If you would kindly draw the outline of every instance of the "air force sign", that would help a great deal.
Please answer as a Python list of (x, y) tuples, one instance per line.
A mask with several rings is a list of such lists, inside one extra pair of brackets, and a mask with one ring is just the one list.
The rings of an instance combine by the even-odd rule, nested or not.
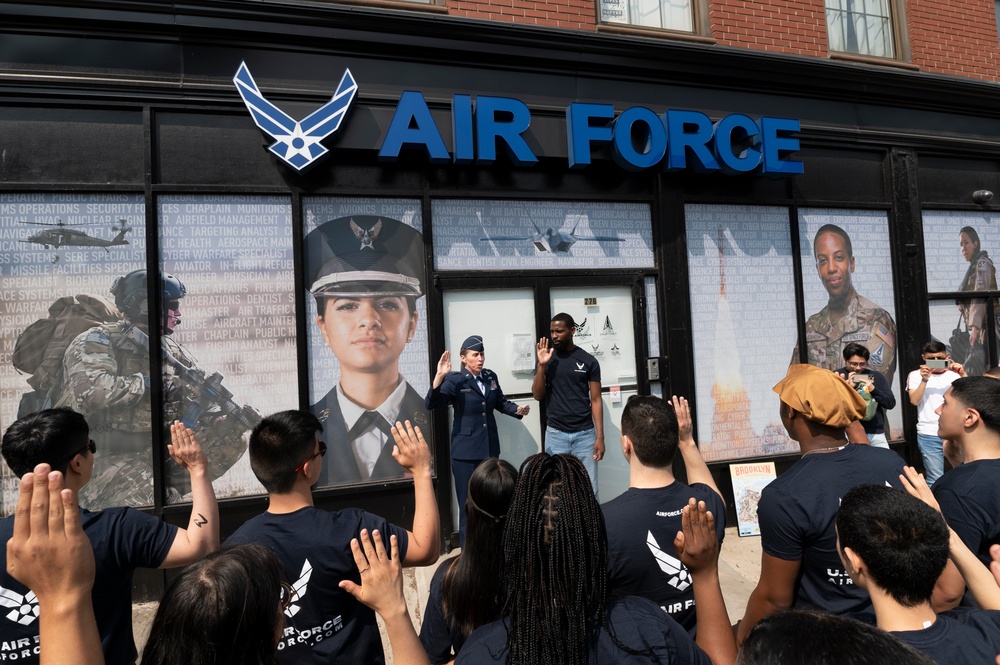
[(244, 61), (232, 80), (258, 127), (277, 141), (268, 148), (271, 152), (297, 171), (301, 172), (326, 154), (329, 150), (320, 143), (339, 129), (356, 95), (358, 87), (349, 69), (346, 69), (334, 94), (328, 102), (298, 122), (266, 99), (255, 82)]

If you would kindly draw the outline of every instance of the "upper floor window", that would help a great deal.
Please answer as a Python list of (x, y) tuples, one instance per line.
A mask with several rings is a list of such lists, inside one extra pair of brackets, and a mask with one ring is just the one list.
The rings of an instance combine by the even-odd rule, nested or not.
[(826, 0), (826, 13), (830, 50), (861, 55), (891, 58), (897, 57), (894, 42), (892, 0)]
[(658, 28), (690, 32), (694, 31), (694, 21), (692, 0), (600, 0), (600, 20), (606, 23)]

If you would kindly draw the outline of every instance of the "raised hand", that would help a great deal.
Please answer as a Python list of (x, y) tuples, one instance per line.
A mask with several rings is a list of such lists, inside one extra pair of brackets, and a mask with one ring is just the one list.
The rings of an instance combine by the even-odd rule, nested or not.
[(408, 420), (404, 423), (397, 422), (390, 428), (395, 444), (392, 453), (394, 459), (405, 468), (416, 473), (418, 469), (429, 471), (431, 463), (431, 453), (419, 427), (414, 427)]
[(550, 360), (554, 350), (550, 348), (548, 337), (541, 337), (536, 346), (536, 353), (539, 366), (546, 365)]
[(452, 368), (450, 357), (450, 351), (445, 350), (437, 364), (437, 376), (444, 376), (451, 372)]
[(174, 421), (170, 428), (171, 438), (171, 444), (168, 444), (168, 451), (173, 460), (184, 469), (191, 471), (197, 468), (207, 468), (207, 458), (193, 431), (188, 427), (179, 421)]

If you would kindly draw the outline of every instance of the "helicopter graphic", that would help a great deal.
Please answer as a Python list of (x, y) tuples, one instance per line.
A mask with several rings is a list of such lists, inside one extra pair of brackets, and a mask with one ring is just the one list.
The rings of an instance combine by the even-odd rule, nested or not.
[(49, 227), (32, 235), (22, 242), (40, 245), (46, 249), (53, 248), (58, 249), (65, 246), (72, 247), (102, 247), (107, 252), (109, 247), (129, 245), (129, 241), (125, 239), (126, 234), (132, 230), (125, 219), (119, 219), (118, 224), (111, 226), (111, 231), (117, 234), (113, 239), (109, 240), (92, 236), (73, 227), (84, 226), (88, 224), (68, 224), (57, 218), (56, 222), (52, 223), (44, 222), (22, 222), (28, 224)]
[[(567, 253), (576, 242), (585, 241), (595, 241), (624, 242), (624, 238), (604, 236), (576, 236), (576, 230), (581, 221), (587, 216), (566, 214), (566, 222), (572, 221), (572, 229), (567, 230), (548, 227), (544, 231), (532, 220), (532, 225), (535, 230), (535, 234), (524, 236), (497, 236), (480, 238), (480, 242), (495, 241), (530, 241), (539, 252)], [(478, 211), (476, 215), (482, 225), (482, 216)]]

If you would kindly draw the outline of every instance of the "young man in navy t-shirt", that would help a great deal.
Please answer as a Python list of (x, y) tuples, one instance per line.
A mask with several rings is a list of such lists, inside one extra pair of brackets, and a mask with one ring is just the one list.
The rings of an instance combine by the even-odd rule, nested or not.
[(251, 469), (269, 494), (268, 511), (244, 523), (225, 544), (260, 543), (278, 555), (294, 594), (285, 613), (285, 628), (278, 646), (277, 659), (284, 664), (384, 663), (384, 653), (374, 613), (338, 586), (343, 579), (360, 583), (360, 577), (349, 542), (363, 531), (380, 531), (384, 543), (396, 534), (403, 565), (428, 565), (436, 561), (440, 552), (439, 518), (431, 477), (431, 453), (418, 429), (396, 423), (392, 428), (395, 460), (414, 475), (415, 508), (412, 532), (388, 523), (382, 518), (356, 508), (332, 512), (314, 508), (311, 488), (321, 474), (326, 445), (317, 435), (324, 429), (315, 415), (304, 411), (285, 411), (264, 418), (252, 432), (249, 444)]
[(949, 558), (949, 529), (940, 513), (903, 491), (876, 485), (866, 485), (850, 490), (844, 497), (837, 517), (838, 547), (840, 555), (855, 584), (871, 593), (876, 625), (926, 654), (942, 665), (993, 663), (1000, 650), (1000, 612), (960, 608), (936, 614), (930, 601), (937, 581)]
[(600, 365), (596, 358), (574, 344), (575, 321), (568, 313), (558, 313), (550, 322), (551, 349), (548, 337), (541, 337), (536, 347), (538, 364), (532, 385), (532, 396), (539, 401), (544, 401), (547, 424), (545, 432), (545, 451), (551, 454), (572, 454), (582, 462), (589, 475), (594, 493), (598, 496), (598, 481), (597, 464), (604, 457), (605, 449)]
[[(109, 508), (95, 513), (81, 507), (81, 520), (84, 530), (94, 549), (96, 576), (92, 594), (95, 614), (106, 662), (110, 665), (134, 664), (137, 656), (132, 631), (132, 579), (135, 568), (169, 568), (183, 566), (198, 560), (219, 547), (219, 523), (217, 503), (207, 469), (207, 461), (191, 430), (177, 422), (171, 427), (172, 443), (167, 449), (176, 462), (190, 474), (192, 493), (191, 519), (185, 530), (131, 508)], [(91, 478), (97, 444), (91, 438), (85, 417), (67, 408), (40, 411), (17, 420), (5, 432), (2, 443), (3, 457), (14, 474), (21, 477), (43, 462), (64, 474), (65, 487), (77, 493)], [(0, 597), (5, 610), (0, 617), (0, 661), (39, 662), (38, 606), (32, 593), (7, 573), (4, 564), (0, 569)], [(7, 542), (13, 535), (13, 516), (0, 520), (0, 541)]]
[[(673, 537), (681, 530), (681, 513), (691, 497), (703, 502), (716, 518), (715, 529), (720, 546), (725, 534), (725, 503), (692, 437), (692, 423), (687, 399), (674, 396), (671, 403), (654, 396), (633, 396), (627, 402), (621, 415), (621, 448), (629, 466), (629, 490), (602, 506), (608, 537), (609, 592), (618, 597), (637, 595), (654, 601), (693, 636), (696, 622), (694, 594), (690, 572), (676, 556)], [(676, 481), (672, 470), (673, 459), (679, 448), (685, 464), (689, 485)]]
[(862, 484), (877, 484), (901, 487), (902, 459), (893, 451), (849, 442), (845, 432), (848, 425), (861, 419), (866, 410), (866, 402), (843, 378), (828, 370), (809, 365), (792, 365), (785, 378), (773, 388), (780, 398), (780, 416), (790, 438), (799, 443), (803, 457), (763, 489), (758, 507), (762, 552), (760, 579), (748, 602), (737, 636), (740, 643), (760, 619), (774, 612), (789, 608), (817, 609), (838, 614), (866, 611), (871, 607), (868, 594), (854, 584), (838, 556), (834, 523), (841, 498), (849, 489)]

